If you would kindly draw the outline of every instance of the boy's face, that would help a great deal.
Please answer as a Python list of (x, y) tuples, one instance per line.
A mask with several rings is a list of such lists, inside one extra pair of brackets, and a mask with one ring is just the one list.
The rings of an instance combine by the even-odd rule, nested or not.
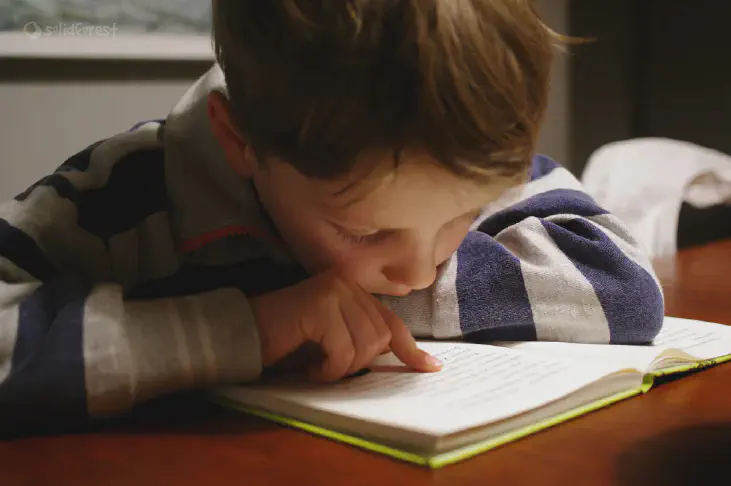
[[(335, 267), (370, 293), (396, 295), (405, 295), (414, 290), (430, 286), (435, 280), (437, 267), (448, 259), (461, 243), (485, 203), (485, 191), (435, 165), (426, 155), (405, 153), (403, 161), (391, 176), (381, 183), (367, 179), (340, 195), (336, 194), (359, 177), (357, 169), (346, 181), (326, 182), (307, 178), (285, 163), (268, 161), (266, 167), (255, 171), (254, 179), (262, 201), (285, 241), (306, 269), (314, 273)], [(393, 157), (389, 154), (362, 165), (375, 164), (385, 170), (393, 170)]]
[(288, 246), (303, 266), (312, 273), (334, 268), (357, 282), (369, 293), (401, 296), (429, 286), (435, 281), (438, 266), (447, 260), (463, 241), (471, 225), (489, 200), (496, 196), (482, 186), (457, 176), (440, 166), (428, 154), (404, 150), (399, 166), (395, 170), (392, 152), (363, 155), (349, 175), (336, 181), (323, 181), (305, 177), (290, 165), (274, 159), (259, 165), (252, 152), (230, 122), (224, 100), (214, 94), (209, 101), (209, 109), (213, 130), (223, 149), (229, 162), (238, 173), (254, 180), (262, 202)]

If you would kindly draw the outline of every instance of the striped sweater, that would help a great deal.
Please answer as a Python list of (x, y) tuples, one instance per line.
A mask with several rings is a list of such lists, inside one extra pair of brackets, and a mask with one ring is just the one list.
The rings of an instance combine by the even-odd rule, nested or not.
[[(205, 98), (213, 88), (226, 93), (221, 70), (215, 65), (193, 85), (165, 119), (140, 123), (123, 133), (98, 142), (68, 159), (55, 171), (0, 208), (0, 429), (28, 430), (62, 424), (71, 425), (122, 413), (148, 399), (178, 391), (255, 380), (261, 372), (260, 338), (246, 297), (285, 287), (307, 277), (278, 239), (249, 182), (238, 177), (229, 167), (209, 128)], [(544, 156), (533, 159), (530, 182), (509, 192), (486, 208), (456, 252), (441, 268), (433, 286), (404, 297), (383, 297), (384, 303), (399, 314), (417, 337), (481, 340), (552, 340), (599, 343), (644, 343), (652, 340), (661, 326), (664, 311), (663, 296), (647, 257), (623, 224), (596, 204), (568, 171)]]

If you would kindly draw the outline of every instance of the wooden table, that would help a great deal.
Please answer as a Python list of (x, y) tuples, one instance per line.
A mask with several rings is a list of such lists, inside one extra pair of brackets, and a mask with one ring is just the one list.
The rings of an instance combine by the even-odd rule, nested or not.
[[(0, 486), (83, 485), (224, 485), (289, 484), (386, 485), (441, 484), (453, 486), (465, 484), (503, 485), (517, 484), (604, 485), (697, 484), (710, 476), (723, 485), (731, 458), (731, 364), (718, 366), (662, 385), (643, 396), (634, 398), (500, 448), (470, 460), (438, 471), (426, 470), (300, 432), (287, 429), (240, 414), (190, 400), (162, 401), (145, 407), (122, 420), (111, 422), (91, 433), (0, 442)], [(683, 252), (677, 258), (657, 262), (657, 270), (665, 289), (668, 315), (696, 318), (731, 324), (731, 241)]]

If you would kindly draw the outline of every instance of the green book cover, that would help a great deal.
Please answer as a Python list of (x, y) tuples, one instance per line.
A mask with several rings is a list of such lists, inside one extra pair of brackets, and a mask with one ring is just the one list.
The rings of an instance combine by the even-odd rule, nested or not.
[(731, 354), (717, 357), (692, 363), (676, 366), (652, 372), (652, 376), (656, 378), (671, 375), (685, 373), (699, 370), (707, 368), (730, 361), (731, 361)]
[[(399, 460), (425, 467), (436, 469), (470, 458), (482, 453), (629, 398), (649, 391), (653, 386), (656, 379), (670, 375), (679, 375), (703, 369), (726, 362), (731, 361), (731, 354), (724, 354), (716, 357), (644, 373), (641, 385), (626, 390), (526, 425), (517, 425), (514, 429), (495, 436), (447, 451), (431, 454), (423, 454), (391, 446), (371, 439), (337, 431), (318, 425), (314, 420), (309, 422), (260, 409), (252, 408), (234, 399), (217, 394), (210, 394), (213, 400), (224, 406), (239, 410), (277, 423), (364, 449), (386, 455)], [(731, 349), (731, 329), (722, 325), (667, 317), (661, 336), (664, 343), (681, 350), (690, 349), (697, 350), (699, 355), (705, 355)], [(626, 370), (636, 372), (640, 369), (630, 365)], [(450, 344), (459, 347), (463, 344)], [(558, 351), (557, 356), (564, 355)]]
[(511, 431), (507, 433), (452, 450), (431, 455), (422, 455), (392, 447), (387, 445), (353, 435), (343, 433), (320, 426), (289, 417), (249, 407), (233, 400), (213, 395), (211, 399), (223, 406), (241, 411), (267, 420), (371, 451), (386, 455), (399, 460), (433, 469), (438, 469), (467, 459), (535, 433), (616, 403), (642, 393), (652, 386), (652, 377), (648, 375), (641, 387), (619, 393), (566, 412), (536, 423)]

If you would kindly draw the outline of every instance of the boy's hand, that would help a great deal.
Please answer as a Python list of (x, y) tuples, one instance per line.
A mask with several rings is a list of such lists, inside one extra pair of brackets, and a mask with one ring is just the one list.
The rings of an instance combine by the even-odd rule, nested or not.
[(385, 351), (391, 350), (404, 364), (420, 371), (431, 372), (441, 370), (441, 363), (417, 347), (412, 335), (400, 318), (357, 284), (346, 281), (332, 272), (326, 272), (291, 287), (258, 297), (250, 299), (259, 330), (262, 347), (262, 360), (265, 367), (273, 364), (310, 341), (318, 345), (325, 357), (321, 363), (313, 364), (308, 371), (311, 378), (318, 381), (335, 381), (360, 370), (370, 364), (374, 359)]

